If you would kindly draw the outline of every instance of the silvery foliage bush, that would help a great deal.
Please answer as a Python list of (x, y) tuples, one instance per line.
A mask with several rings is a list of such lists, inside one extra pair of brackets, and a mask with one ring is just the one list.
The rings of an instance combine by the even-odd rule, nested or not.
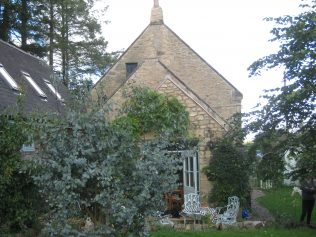
[[(33, 165), (38, 171), (34, 178), (48, 202), (51, 210), (47, 215), (45, 232), (50, 236), (148, 236), (149, 230), (146, 219), (157, 211), (164, 210), (165, 203), (162, 198), (164, 192), (174, 189), (177, 177), (175, 173), (179, 166), (179, 161), (167, 154), (167, 138), (161, 138), (154, 141), (140, 143), (124, 130), (112, 127), (105, 119), (105, 113), (90, 111), (85, 113), (72, 111), (68, 113), (65, 119), (58, 119), (45, 117), (37, 118), (33, 124), (36, 128), (36, 136), (40, 142), (40, 150), (33, 160)], [(90, 216), (95, 228), (83, 228), (84, 222)]]

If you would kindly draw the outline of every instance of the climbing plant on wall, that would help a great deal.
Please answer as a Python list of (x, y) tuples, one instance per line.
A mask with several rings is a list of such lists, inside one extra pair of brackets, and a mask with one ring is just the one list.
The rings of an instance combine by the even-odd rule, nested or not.
[(212, 157), (208, 166), (204, 168), (204, 172), (207, 176), (209, 180), (213, 182), (213, 187), (209, 197), (210, 203), (215, 203), (218, 205), (226, 204), (229, 196), (239, 196), (242, 205), (247, 206), (250, 204), (250, 191), (249, 176), (252, 174), (251, 167), (252, 162), (247, 155), (246, 150), (243, 144), (243, 140), (245, 135), (245, 131), (241, 126), (241, 115), (237, 114), (232, 119), (230, 125), (230, 130), (221, 138), (211, 143)]
[(27, 134), (29, 134), (27, 121), (21, 114), (17, 113), (18, 114), (1, 114), (0, 117), (0, 235), (9, 232), (17, 232), (34, 225), (38, 216), (40, 202), (39, 194), (31, 178), (30, 174), (26, 171), (25, 166), (26, 161), (22, 159), (21, 149), (23, 144), (28, 142)]
[(177, 99), (157, 92), (148, 88), (134, 87), (128, 93), (129, 97), (124, 104), (122, 111), (125, 115), (118, 118), (114, 123), (131, 131), (135, 136), (139, 136), (148, 133), (160, 134), (161, 133), (167, 133), (174, 137), (186, 136), (188, 134), (189, 122), (189, 116), (184, 105), (180, 103)]

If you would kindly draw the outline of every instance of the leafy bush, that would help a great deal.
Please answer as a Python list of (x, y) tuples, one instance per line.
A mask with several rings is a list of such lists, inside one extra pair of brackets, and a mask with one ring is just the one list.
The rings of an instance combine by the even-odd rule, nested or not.
[(19, 231), (28, 227), (32, 227), (35, 223), (39, 213), (40, 198), (36, 188), (29, 174), (25, 169), (25, 162), (21, 158), (21, 148), (23, 143), (27, 142), (27, 123), (21, 115), (6, 115), (2, 114), (0, 117), (0, 193), (0, 232), (4, 232)]
[(219, 205), (227, 204), (228, 197), (233, 196), (238, 196), (243, 206), (250, 206), (250, 190), (249, 177), (251, 173), (251, 162), (248, 157), (242, 144), (244, 132), (241, 126), (240, 117), (236, 116), (233, 121), (229, 132), (222, 138), (214, 142), (211, 147), (213, 155), (209, 165), (204, 170), (205, 173), (210, 181), (213, 181), (213, 187), (209, 197), (209, 202)]
[[(54, 236), (147, 236), (149, 231), (145, 218), (159, 210), (163, 210), (164, 204), (162, 197), (163, 192), (172, 190), (176, 181), (177, 162), (173, 157), (167, 156), (167, 139), (161, 139), (141, 144), (129, 132), (110, 125), (105, 119), (105, 115), (101, 110), (95, 111), (91, 110), (84, 113), (76, 111), (71, 111), (64, 120), (57, 120), (50, 117), (38, 119), (33, 124), (37, 129), (36, 137), (40, 139), (40, 153), (33, 159), (34, 167), (40, 167), (39, 171), (34, 177), (42, 192), (46, 194), (51, 210), (48, 220), (46, 232)], [(76, 223), (84, 222), (89, 216), (94, 224), (94, 228), (88, 230)]]
[(267, 132), (257, 135), (250, 149), (254, 151), (260, 151), (261, 155), (260, 159), (256, 158), (257, 162), (255, 169), (255, 172), (259, 180), (264, 180), (262, 181), (270, 180), (273, 182), (273, 186), (277, 187), (281, 185), (284, 178), (285, 166), (285, 162), (284, 157), (287, 151), (278, 147), (281, 146), (280, 141), (281, 139), (286, 140), (283, 142), (290, 142), (283, 138), (285, 137), (288, 138), (288, 136), (280, 130), (274, 130), (272, 129)]
[(189, 117), (185, 107), (175, 98), (161, 94), (148, 88), (135, 87), (131, 89), (129, 98), (124, 105), (123, 112), (126, 113), (126, 117), (120, 117), (118, 121), (121, 126), (126, 126), (126, 124), (132, 125), (132, 130), (134, 134), (142, 135), (148, 133), (154, 133), (158, 135), (162, 133), (168, 133), (174, 136), (183, 136), (187, 134), (189, 123)]

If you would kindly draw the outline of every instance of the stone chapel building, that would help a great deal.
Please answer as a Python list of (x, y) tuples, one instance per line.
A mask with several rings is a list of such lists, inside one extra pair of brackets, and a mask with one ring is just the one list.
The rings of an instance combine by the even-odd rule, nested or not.
[(234, 114), (241, 111), (242, 94), (227, 80), (192, 49), (175, 33), (164, 23), (162, 9), (159, 5), (158, 0), (154, 0), (154, 4), (151, 15), (150, 23), (113, 66), (96, 84), (92, 91), (92, 98), (97, 99), (100, 95), (105, 96), (106, 100), (118, 107), (123, 103), (124, 98), (123, 94), (123, 89), (131, 83), (142, 86), (146, 86), (165, 94), (174, 96), (182, 103), (186, 106), (188, 111), (192, 130), (194, 135), (199, 138), (199, 151), (189, 161), (184, 162), (183, 173), (183, 193), (196, 192), (200, 193), (202, 200), (206, 200), (207, 195), (211, 189), (211, 185), (204, 174), (200, 172), (204, 166), (208, 165), (211, 158), (211, 152), (207, 146), (211, 135), (219, 138), (228, 129), (227, 120)]

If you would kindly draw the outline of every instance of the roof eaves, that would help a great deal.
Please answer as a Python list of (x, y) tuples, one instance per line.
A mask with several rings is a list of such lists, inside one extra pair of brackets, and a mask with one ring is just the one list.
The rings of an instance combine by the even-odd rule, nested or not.
[(152, 24), (149, 24), (141, 33), (133, 42), (124, 52), (111, 67), (107, 71), (104, 75), (100, 77), (100, 78), (93, 86), (94, 89), (104, 77), (109, 73), (110, 73), (111, 69), (122, 59), (129, 50), (138, 40), (146, 31), (150, 26)]
[(24, 51), (16, 46), (7, 42), (4, 41), (0, 39), (0, 43), (2, 43), (20, 52), (33, 58), (39, 61), (44, 65), (49, 68), (49, 67), (45, 61), (45, 60), (42, 59), (37, 57), (37, 56), (34, 55), (25, 51)]
[(110, 99), (123, 87), (129, 80), (139, 69), (143, 64), (142, 62), (140, 65), (138, 65), (136, 69), (130, 74), (129, 75), (124, 81), (121, 85), (121, 86), (116, 89), (106, 100), (107, 101)]
[(231, 86), (239, 93), (240, 93), (241, 97), (242, 96), (244, 95), (231, 83), (221, 74), (214, 68), (203, 58), (194, 50), (184, 41), (170, 28), (165, 24), (162, 24), (171, 32), (184, 44), (193, 52), (209, 67), (215, 72), (224, 80)]
[[(224, 125), (228, 125), (227, 121), (223, 118), (213, 109), (202, 99), (194, 92), (171, 70), (165, 65), (160, 61), (158, 62), (175, 78), (176, 78), (181, 86), (185, 88), (185, 91), (170, 78), (166, 78), (170, 80), (174, 83), (174, 84), (188, 96), (196, 103), (207, 113), (221, 126), (227, 131), (227, 127)], [(186, 92), (189, 91), (193, 96), (190, 95)], [(159, 84), (158, 88), (160, 86)]]

